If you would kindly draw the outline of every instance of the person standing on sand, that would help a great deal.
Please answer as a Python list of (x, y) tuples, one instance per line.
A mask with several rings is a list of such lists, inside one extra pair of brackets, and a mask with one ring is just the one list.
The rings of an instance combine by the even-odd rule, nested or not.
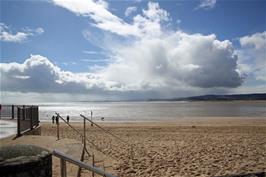
[[(94, 121), (93, 120), (93, 113), (91, 109), (91, 121)], [(91, 122), (91, 126), (93, 126), (93, 123)]]
[(52, 122), (54, 125), (55, 118), (54, 114), (52, 117)]
[(68, 114), (67, 117), (67, 123), (69, 123), (70, 118)]
[(59, 122), (59, 116), (57, 114), (56, 119), (56, 123), (58, 126)]

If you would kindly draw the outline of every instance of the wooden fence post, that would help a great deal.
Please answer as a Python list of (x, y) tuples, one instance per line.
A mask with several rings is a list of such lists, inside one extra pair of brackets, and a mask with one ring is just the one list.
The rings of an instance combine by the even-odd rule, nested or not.
[(30, 125), (31, 131), (33, 128), (33, 113), (32, 115), (33, 110), (33, 106), (31, 106), (30, 109)]
[(36, 106), (36, 114), (38, 115), (34, 115), (37, 117), (35, 118), (37, 121), (36, 125), (38, 126), (39, 124), (39, 115), (38, 106)]
[(23, 105), (23, 107), (22, 111), (23, 117), (22, 117), (24, 121), (25, 119), (25, 105)]
[(12, 119), (14, 119), (14, 105), (12, 105)]
[(20, 123), (20, 118), (21, 120), (20, 113), (20, 109), (21, 108), (17, 107), (17, 136), (21, 136)]

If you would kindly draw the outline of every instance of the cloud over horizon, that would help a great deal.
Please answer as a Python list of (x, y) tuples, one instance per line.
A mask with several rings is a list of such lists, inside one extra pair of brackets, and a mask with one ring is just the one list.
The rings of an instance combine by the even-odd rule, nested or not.
[(206, 36), (199, 34), (190, 35), (179, 31), (170, 35), (166, 38), (149, 39), (149, 38), (138, 41), (129, 46), (125, 46), (113, 52), (116, 60), (103, 69), (93, 73), (75, 73), (63, 70), (57, 66), (50, 62), (48, 58), (38, 55), (33, 55), (22, 64), (16, 63), (1, 64), (0, 68), (2, 76), (1, 81), (6, 84), (1, 87), (5, 91), (60, 92), (72, 93), (88, 93), (92, 90), (124, 92), (133, 91), (157, 91), (161, 93), (165, 90), (174, 90), (178, 91), (181, 88), (215, 88), (219, 87), (232, 88), (242, 85), (243, 79), (237, 71), (237, 57), (234, 53), (233, 45), (228, 41), (221, 41), (217, 40), (215, 35), (210, 35)]
[[(1, 91), (8, 92), (31, 92), (44, 94), (49, 93), (80, 94), (104, 98), (159, 98), (189, 96), (197, 94), (226, 93), (241, 86), (245, 81), (246, 77), (254, 77), (258, 80), (265, 80), (265, 40), (266, 32), (253, 34), (239, 38), (240, 47), (236, 49), (230, 40), (219, 40), (215, 34), (206, 35), (198, 33), (191, 34), (180, 29), (175, 30), (165, 25), (171, 21), (170, 14), (154, 2), (148, 2), (147, 7), (142, 9), (141, 13), (133, 16), (133, 8), (127, 12), (125, 16), (132, 17), (132, 21), (126, 22), (109, 11), (109, 6), (107, 2), (101, 0), (97, 1), (87, 1), (81, 0), (73, 1), (67, 0), (63, 1), (53, 0), (54, 4), (84, 18), (88, 18), (91, 26), (101, 29), (109, 37), (100, 39), (89, 30), (83, 30), (84, 37), (97, 47), (102, 47), (104, 55), (108, 61), (105, 66), (101, 66), (96, 70), (89, 70), (83, 73), (66, 71), (55, 64), (50, 59), (43, 55), (32, 55), (22, 63), (0, 63), (1, 79)], [(201, 8), (214, 8), (216, 1), (201, 1)], [(83, 53), (89, 55), (96, 55), (100, 53), (92, 50), (84, 50)], [(89, 69), (94, 66), (87, 62)], [(87, 60), (83, 58), (83, 64)]]

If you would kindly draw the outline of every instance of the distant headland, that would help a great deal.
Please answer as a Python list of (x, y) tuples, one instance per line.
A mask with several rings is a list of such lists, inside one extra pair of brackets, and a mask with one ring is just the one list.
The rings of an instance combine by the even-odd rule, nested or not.
[(266, 93), (254, 93), (252, 94), (239, 94), (221, 95), (205, 95), (189, 97), (180, 98), (164, 99), (150, 99), (147, 101), (235, 101), (237, 100), (241, 101), (241, 100), (245, 101), (258, 100), (266, 100)]

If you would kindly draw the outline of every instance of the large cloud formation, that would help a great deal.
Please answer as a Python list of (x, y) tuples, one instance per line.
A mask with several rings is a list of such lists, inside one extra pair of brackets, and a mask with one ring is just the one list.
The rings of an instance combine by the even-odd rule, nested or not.
[(115, 51), (116, 57), (120, 59), (119, 61), (108, 66), (102, 74), (105, 80), (113, 81), (114, 82), (121, 87), (128, 89), (144, 89), (162, 87), (177, 87), (181, 85), (203, 88), (218, 87), (236, 87), (242, 84), (242, 78), (236, 70), (236, 65), (237, 57), (234, 53), (234, 49), (229, 41), (220, 41), (216, 39), (215, 35), (206, 36), (199, 34), (190, 35), (183, 32), (176, 32), (162, 38), (148, 38), (140, 40), (129, 46), (120, 48)]
[(242, 78), (236, 70), (236, 66), (237, 57), (234, 53), (232, 45), (229, 41), (220, 41), (216, 39), (215, 35), (204, 36), (200, 34), (195, 34), (191, 35), (181, 32), (176, 32), (163, 39), (159, 38), (149, 38), (138, 41), (133, 44), (114, 51), (116, 60), (105, 68), (95, 73), (74, 73), (62, 70), (50, 62), (47, 58), (37, 55), (33, 55), (22, 64), (16, 63), (1, 64), (2, 83), (6, 83), (2, 86), (2, 90), (11, 91), (57, 92), (84, 92), (91, 89), (99, 89), (107, 91), (133, 91), (160, 90), (160, 88), (178, 88), (182, 86), (203, 88), (220, 87), (236, 87), (242, 84)]
[(92, 25), (109, 32), (123, 37), (134, 36), (132, 40), (126, 42), (126, 44), (122, 42), (115, 47), (104, 44), (109, 42), (103, 41), (102, 45), (107, 46), (106, 51), (107, 55), (112, 58), (112, 62), (105, 67), (93, 72), (81, 73), (75, 73), (68, 71), (64, 71), (54, 64), (45, 56), (33, 55), (22, 63), (3, 63), (0, 65), (1, 77), (1, 91), (49, 93), (73, 93), (107, 95), (116, 95), (120, 98), (123, 96), (129, 98), (170, 97), (191, 95), (210, 93), (217, 93), (217, 90), (224, 90), (240, 86), (243, 82), (248, 66), (248, 60), (254, 59), (254, 63), (249, 70), (258, 69), (258, 80), (262, 75), (261, 62), (265, 62), (265, 54), (262, 52), (265, 47), (265, 33), (243, 37), (239, 40), (243, 49), (235, 51), (232, 43), (228, 40), (220, 41), (215, 34), (206, 35), (198, 34), (189, 34), (179, 30), (175, 31), (167, 29), (163, 29), (164, 23), (168, 22), (170, 18), (168, 12), (160, 8), (158, 3), (149, 2), (147, 8), (142, 10), (142, 14), (138, 14), (134, 16), (131, 23), (126, 23), (120, 18), (108, 11), (108, 4), (103, 1), (85, 1), (81, 0), (73, 1), (60, 1), (54, 0), (55, 4), (65, 8), (78, 15), (89, 17), (93, 20)]

